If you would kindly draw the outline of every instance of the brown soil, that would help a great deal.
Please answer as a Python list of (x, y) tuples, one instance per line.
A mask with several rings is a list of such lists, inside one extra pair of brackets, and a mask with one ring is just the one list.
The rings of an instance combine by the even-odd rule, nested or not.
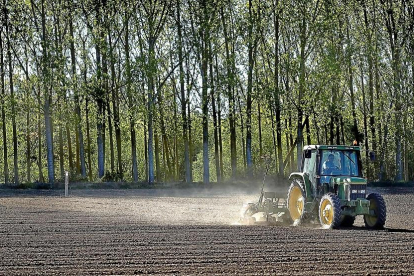
[(200, 190), (72, 190), (68, 198), (63, 197), (63, 191), (22, 191), (0, 190), (0, 275), (59, 275), (66, 274), (89, 275), (127, 274), (192, 275), (196, 274), (249, 275), (313, 275), (317, 274), (344, 275), (414, 275), (414, 188), (387, 189), (377, 189), (384, 197), (388, 207), (386, 230), (370, 231), (363, 228), (363, 219), (358, 217), (354, 227), (335, 230), (321, 230), (318, 225), (302, 226), (246, 226), (234, 225), (238, 218), (242, 203), (256, 200), (258, 194), (218, 189)]

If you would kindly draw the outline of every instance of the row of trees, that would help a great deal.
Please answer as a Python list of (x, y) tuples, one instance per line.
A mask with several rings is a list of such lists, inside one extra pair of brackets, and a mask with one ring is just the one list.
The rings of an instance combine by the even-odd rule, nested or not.
[[(68, 169), (75, 178), (93, 181), (100, 179), (134, 181), (215, 181), (255, 174), (262, 165), (261, 156), (272, 156), (272, 172), (281, 176), (297, 169), (304, 144), (350, 144), (356, 139), (364, 150), (365, 170), (370, 179), (414, 180), (413, 118), (414, 20), (413, 0), (376, 0), (362, 1), (314, 0), (310, 1), (208, 0), (157, 0), (143, 1), (95, 0), (78, 1), (48, 0), (1, 0), (1, 42), (0, 46), (2, 154), (0, 172), (6, 184), (36, 181), (54, 183)], [(377, 153), (377, 162), (368, 164), (368, 153), (371, 149)]]

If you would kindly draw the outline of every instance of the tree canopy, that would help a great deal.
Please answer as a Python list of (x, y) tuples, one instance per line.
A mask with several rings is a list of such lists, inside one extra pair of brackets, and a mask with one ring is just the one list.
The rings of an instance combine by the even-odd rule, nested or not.
[[(352, 144), (355, 140), (362, 148), (365, 174), (370, 180), (414, 181), (414, 109), (414, 1), (373, 0), (363, 1), (314, 0), (310, 1), (261, 0), (153, 0), (149, 1), (89, 0), (84, 1), (42, 0), (1, 0), (0, 57), (0, 79), (1, 136), (0, 183), (46, 182), (51, 184), (64, 178), (64, 171), (70, 171), (72, 178), (83, 181), (111, 180), (156, 182), (173, 181), (220, 181), (253, 175), (261, 171), (264, 156), (271, 156), (271, 173), (284, 176), (297, 169), (304, 144)], [(377, 162), (368, 162), (370, 152), (376, 152)]]

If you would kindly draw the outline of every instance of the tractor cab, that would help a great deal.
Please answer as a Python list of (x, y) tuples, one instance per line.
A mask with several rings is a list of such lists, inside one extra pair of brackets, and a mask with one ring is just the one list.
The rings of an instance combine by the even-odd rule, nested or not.
[(363, 178), (360, 159), (360, 148), (353, 146), (331, 146), (319, 145), (317, 146), (311, 145), (304, 148), (301, 171), (306, 177), (309, 182), (311, 189), (316, 197), (320, 197), (327, 192), (337, 192), (339, 182), (358, 182)]

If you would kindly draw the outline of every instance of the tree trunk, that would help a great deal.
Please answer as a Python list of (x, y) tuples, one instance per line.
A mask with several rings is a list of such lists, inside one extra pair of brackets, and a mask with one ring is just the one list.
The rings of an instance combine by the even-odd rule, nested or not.
[(74, 39), (73, 20), (74, 15), (73, 6), (71, 6), (71, 14), (69, 17), (70, 23), (69, 21), (70, 43), (71, 64), (72, 82), (72, 87), (74, 94), (75, 107), (75, 111), (76, 141), (76, 167), (79, 168), (80, 166), (80, 172), (82, 177), (86, 177), (85, 154), (83, 136), (81, 118), (81, 110), (80, 106), (79, 93), (77, 85), (76, 59)]
[(147, 63), (145, 72), (147, 79), (147, 93), (148, 97), (147, 108), (148, 118), (147, 116), (148, 130), (148, 183), (154, 183), (154, 152), (153, 148), (154, 130), (154, 111), (156, 94), (155, 80), (157, 72), (157, 64), (158, 62), (155, 49), (157, 39), (164, 28), (162, 27), (165, 23), (167, 14), (170, 9), (171, 2), (169, 1), (160, 2), (159, 4), (155, 5), (152, 3), (148, 3), (144, 1), (140, 3), (145, 13), (143, 16), (146, 20), (147, 26), (147, 43), (148, 47), (147, 54)]
[(306, 61), (305, 47), (307, 42), (307, 28), (305, 16), (304, 16), (301, 23), (300, 28), (300, 57), (299, 80), (299, 84), (298, 107), (297, 130), (297, 168), (299, 172), (301, 168), (302, 153), (303, 143), (303, 127), (302, 123), (303, 119), (302, 100), (303, 96), (305, 92), (305, 79), (306, 69), (305, 65)]
[(263, 147), (262, 130), (262, 122), (261, 115), (262, 117), (261, 111), (261, 107), (259, 99), (258, 102), (258, 106), (257, 104), (258, 112), (258, 122), (259, 146), (259, 154), (261, 158), (263, 155)]
[(104, 176), (105, 170), (105, 166), (104, 145), (104, 137), (103, 114), (104, 104), (103, 99), (97, 99), (98, 112), (97, 115), (97, 139), (98, 161), (98, 178), (102, 178)]
[(18, 155), (18, 145), (17, 136), (16, 115), (15, 106), (16, 104), (14, 92), (13, 73), (12, 57), (11, 48), (10, 33), (9, 24), (10, 24), (8, 16), (6, 14), (5, 24), (6, 29), (7, 47), (7, 51), (9, 67), (9, 86), (11, 103), (12, 123), (13, 140), (14, 170), (14, 182), (16, 185), (19, 184)]
[[(241, 103), (240, 97), (238, 97), (238, 104), (240, 116), (240, 120), (241, 136), (242, 147), (243, 157), (243, 165), (245, 172), (247, 168), (246, 157), (246, 145), (244, 137), (244, 126), (245, 128), (243, 113)], [(247, 138), (247, 135), (246, 136)]]
[(334, 144), (334, 115), (332, 113), (333, 107), (333, 103), (334, 101), (332, 100), (330, 108), (331, 110), (330, 114), (329, 127), (329, 144), (332, 145)]
[[(288, 132), (286, 130), (285, 135), (286, 147), (286, 151), (288, 154), (291, 146), (289, 136), (290, 136)], [(291, 164), (289, 156), (286, 157), (287, 164), (289, 168), (290, 171), (291, 169)], [(291, 125), (291, 124), (288, 123), (288, 119), (285, 119), (285, 126), (290, 129)], [(291, 112), (289, 110), (289, 117), (291, 116)], [(290, 118), (289, 121), (290, 122), (291, 122)], [(285, 169), (285, 166), (284, 167)]]
[(160, 152), (159, 141), (159, 137), (157, 131), (154, 132), (155, 151), (155, 162), (156, 168), (155, 166), (156, 177), (156, 181), (159, 182), (162, 180), (161, 177)]
[(118, 90), (116, 89), (117, 90), (113, 92), (115, 95), (113, 100), (114, 104), (113, 110), (114, 114), (115, 134), (116, 143), (117, 151), (117, 173), (121, 178), (123, 177), (122, 158), (122, 150), (121, 131), (120, 127), (119, 110), (119, 103)]
[[(136, 136), (135, 123), (133, 113), (133, 106), (134, 108), (132, 90), (131, 92), (132, 77), (130, 60), (129, 31), (129, 18), (128, 14), (125, 14), (125, 18), (124, 25), (126, 26), (125, 31), (125, 52), (126, 74), (126, 92), (128, 100), (128, 106), (130, 111), (129, 120), (130, 133), (131, 147), (132, 171), (133, 182), (138, 182), (138, 167), (136, 147)], [(144, 143), (146, 146), (146, 138)], [(120, 163), (120, 159), (117, 161)], [(145, 153), (146, 155), (146, 150)]]
[(203, 122), (202, 120), (203, 136), (203, 183), (210, 183), (209, 160), (209, 149), (208, 140), (209, 136), (208, 123), (208, 98), (208, 69), (209, 55), (208, 44), (210, 40), (210, 36), (208, 26), (208, 12), (206, 0), (202, 0), (203, 16), (202, 23), (204, 26), (201, 31), (201, 69), (202, 91), (202, 114)]
[(237, 151), (236, 144), (237, 146), (236, 129), (236, 115), (235, 113), (236, 109), (236, 105), (234, 93), (234, 70), (235, 65), (233, 57), (234, 57), (234, 49), (230, 52), (230, 40), (229, 36), (227, 32), (227, 25), (225, 17), (223, 7), (221, 11), (222, 24), (223, 28), (226, 56), (227, 86), (227, 90), (229, 105), (229, 118), (230, 140), (231, 166), (233, 179), (237, 174)]
[(351, 99), (351, 104), (353, 123), (352, 130), (354, 141), (356, 141), (356, 144), (359, 145), (360, 140), (358, 127), (356, 109), (354, 90), (353, 72), (352, 65), (352, 55), (350, 41), (351, 43), (349, 32), (349, 26), (347, 26), (347, 34), (348, 46), (349, 44), (347, 51), (348, 51), (347, 56), (348, 66), (349, 80), (349, 88)]
[(222, 180), (224, 177), (224, 173), (223, 154), (223, 149), (222, 136), (221, 109), (221, 99), (220, 95), (221, 93), (219, 92), (217, 97), (218, 97), (217, 101), (218, 113), (218, 122), (219, 148), (220, 169), (220, 173)]
[(368, 161), (369, 159), (369, 154), (368, 149), (369, 151), (368, 136), (368, 126), (367, 121), (366, 102), (365, 88), (364, 81), (364, 74), (363, 69), (361, 63), (361, 90), (363, 101), (363, 114), (364, 134), (365, 154), (365, 167), (367, 172), (366, 174), (367, 178), (370, 178), (370, 170)]
[[(59, 162), (60, 174), (60, 178), (62, 181), (65, 177), (64, 162), (64, 158), (63, 139), (63, 128), (61, 123), (59, 126)], [(62, 116), (61, 111), (59, 115), (60, 119), (60, 122), (62, 122)], [(62, 110), (60, 104), (58, 104), (59, 110)]]
[(148, 182), (153, 184), (154, 180), (154, 152), (153, 147), (154, 131), (153, 127), (154, 97), (154, 78), (153, 74), (155, 69), (153, 68), (155, 61), (155, 38), (149, 38), (149, 62), (150, 66), (148, 74), (148, 133)]
[[(222, 181), (224, 177), (223, 175), (224, 173), (223, 167), (224, 169), (223, 160), (223, 154), (222, 135), (221, 114), (221, 93), (219, 89), (216, 89), (217, 99), (217, 123), (218, 141), (219, 155), (218, 153), (219, 163), (219, 167), (220, 181)], [(215, 55), (216, 73), (216, 78), (218, 82), (220, 78), (220, 76), (219, 78), (218, 61), (217, 54)]]
[(54, 181), (54, 160), (53, 145), (52, 122), (50, 116), (50, 98), (46, 96), (45, 103), (44, 111), (45, 113), (45, 119), (46, 141), (47, 147), (48, 179), (49, 184), (50, 182), (51, 187), (53, 187)]
[[(114, 87), (114, 84), (112, 86), (112, 97), (113, 107), (114, 121), (115, 133), (115, 137), (117, 152), (117, 174), (122, 178), (123, 174), (122, 161), (122, 154), (121, 131), (120, 127), (119, 108), (119, 100), (118, 89)], [(112, 83), (114, 83), (115, 76), (115, 70), (116, 69), (112, 68), (111, 72), (113, 80)], [(114, 62), (112, 61), (111, 60), (112, 67)]]
[[(381, 101), (380, 92), (381, 88), (380, 87), (380, 80), (378, 64), (378, 55), (376, 55), (375, 63), (374, 67), (375, 73), (375, 83), (376, 99), (377, 103), (379, 103), (377, 111), (377, 115), (378, 119), (377, 121), (378, 137), (378, 144), (380, 145), (380, 150), (378, 150), (379, 152), (383, 150), (381, 146), (383, 143), (383, 135), (382, 131), (383, 127), (383, 123), (385, 122), (384, 117), (384, 104), (382, 100)], [(375, 153), (378, 154), (379, 156), (379, 153)]]
[[(215, 88), (213, 75), (213, 58), (214, 57), (210, 56), (211, 60), (210, 61), (210, 95), (213, 115), (214, 137), (214, 147), (215, 165), (217, 182), (221, 182), (222, 178), (221, 177), (220, 164), (219, 149), (218, 132), (218, 128), (216, 104), (215, 93), (217, 93)], [(209, 44), (210, 52), (212, 52), (211, 45), (211, 41)]]
[(335, 118), (336, 122), (336, 144), (339, 145), (341, 144), (340, 139), (341, 138), (340, 131), (340, 120), (339, 116), (338, 111), (335, 112), (336, 114)]
[[(388, 145), (388, 143), (386, 142), (388, 138), (388, 125), (389, 117), (387, 117), (384, 124), (384, 137), (383, 141), (384, 141), (381, 148), (382, 148), (380, 162), (379, 181), (382, 181), (386, 179), (387, 178), (386, 169), (387, 171), (386, 164), (386, 160)], [(391, 104), (390, 107), (391, 109)]]
[(278, 162), (278, 155), (277, 151), (278, 147), (276, 139), (276, 131), (274, 115), (274, 108), (272, 107), (270, 107), (270, 112), (272, 131), (272, 136), (273, 148), (275, 156), (275, 166), (277, 169), (277, 173), (279, 173)]
[(164, 165), (167, 165), (169, 171), (165, 170), (164, 171), (165, 173), (168, 180), (169, 180), (173, 173), (173, 170), (171, 162), (170, 154), (168, 137), (167, 135), (164, 117), (164, 109), (163, 98), (160, 92), (158, 94), (157, 92), (157, 97), (159, 109), (159, 119), (161, 127), (162, 144), (164, 156), (163, 157), (165, 160)]
[(42, 183), (44, 182), (43, 170), (42, 165), (43, 156), (42, 155), (42, 137), (41, 118), (40, 107), (39, 105), (38, 122), (38, 129), (37, 127), (38, 133), (37, 132), (38, 142), (38, 162), (39, 182)]
[(69, 123), (70, 122), (66, 122), (65, 125), (66, 135), (68, 146), (68, 158), (70, 171), (72, 171), (74, 170), (73, 155), (72, 145), (71, 134)]
[(51, 110), (51, 93), (48, 82), (49, 81), (48, 58), (48, 44), (46, 30), (46, 15), (44, 7), (44, 1), (42, 0), (41, 3), (42, 30), (42, 44), (43, 52), (42, 63), (43, 77), (44, 101), (45, 102), (44, 107), (45, 127), (46, 137), (47, 153), (48, 181), (52, 188), (54, 183), (54, 162), (53, 141), (52, 124), (52, 120), (50, 116)]
[(395, 156), (396, 168), (395, 181), (399, 181), (403, 180), (403, 172), (402, 155), (403, 157), (402, 148), (403, 131), (401, 126), (402, 110), (403, 105), (401, 102), (401, 90), (402, 90), (401, 86), (400, 63), (400, 50), (394, 47), (393, 62), (394, 80), (395, 102), (395, 127), (396, 131), (395, 132), (396, 152)]
[(182, 130), (182, 134), (184, 146), (184, 160), (185, 176), (185, 180), (188, 184), (192, 182), (192, 178), (190, 160), (189, 144), (188, 131), (188, 122), (186, 109), (187, 107), (187, 99), (185, 93), (185, 81), (184, 79), (185, 73), (183, 65), (184, 60), (183, 59), (182, 31), (181, 17), (180, 0), (176, 0), (177, 10), (177, 21), (178, 43), (179, 67), (180, 90), (181, 100), (181, 108)]
[(178, 132), (179, 134), (178, 127), (178, 122), (179, 120), (178, 115), (177, 96), (175, 92), (173, 96), (174, 98), (173, 104), (174, 108), (174, 112), (173, 116), (174, 120), (174, 133), (173, 137), (174, 143), (173, 142), (174, 151), (173, 162), (174, 172), (173, 179), (174, 181), (178, 181), (179, 175), (180, 177), (179, 164), (179, 160), (178, 155), (179, 157), (178, 140)]
[[(106, 155), (106, 122), (108, 122), (109, 138), (109, 144), (110, 172), (112, 176), (115, 170), (115, 163), (114, 144), (113, 133), (112, 112), (110, 104), (109, 79), (108, 61), (111, 57), (110, 55), (108, 58), (108, 45), (110, 49), (111, 47), (107, 40), (107, 35), (102, 32), (102, 36), (101, 40), (103, 44), (102, 50), (102, 73), (103, 91), (102, 98), (104, 99), (103, 110), (104, 113), (102, 117), (103, 127), (103, 137), (104, 159)], [(108, 33), (109, 31), (107, 28), (106, 30)]]
[(403, 37), (407, 35), (403, 33), (401, 35), (400, 30), (405, 30), (399, 25), (405, 23), (401, 15), (396, 21), (395, 15), (401, 11), (396, 11), (394, 5), (398, 5), (397, 2), (391, 1), (387, 1), (387, 3), (382, 2), (385, 16), (386, 15), (385, 21), (389, 37), (391, 53), (391, 59), (393, 74), (393, 96), (395, 103), (393, 111), (394, 111), (395, 144), (395, 164), (396, 168), (394, 180), (397, 181), (401, 181), (403, 177), (402, 150), (402, 128), (401, 123), (403, 102), (401, 98), (402, 94), (401, 77), (401, 40), (400, 35)]
[[(87, 153), (88, 167), (88, 171), (89, 181), (92, 181), (92, 172), (91, 153), (91, 141), (90, 132), (89, 113), (89, 107), (88, 109), (89, 100), (90, 99), (86, 98), (85, 108), (86, 112), (85, 117), (86, 115), (86, 125), (87, 143)], [(86, 70), (85, 73), (86, 75)]]
[[(295, 170), (294, 161), (294, 154), (291, 154), (290, 157), (290, 163), (291, 167), (290, 170), (293, 171)], [(291, 132), (289, 135), (290, 146), (293, 148), (295, 146), (294, 142), (293, 135)], [(290, 115), (289, 118), (289, 129), (292, 129), (293, 127), (292, 121), (292, 117)], [(289, 152), (289, 149), (288, 150)]]
[[(374, 48), (372, 44), (372, 33), (373, 27), (370, 26), (368, 21), (367, 10), (365, 2), (362, 2), (364, 7), (365, 31), (366, 29), (367, 47), (368, 75), (368, 82), (369, 104), (369, 122), (371, 133), (371, 138), (372, 150), (375, 152), (377, 148), (376, 139), (376, 130), (374, 112), (374, 91), (373, 68), (373, 59), (372, 55), (374, 51)], [(374, 176), (375, 174), (375, 167), (374, 169)]]
[(149, 162), (148, 157), (149, 159), (148, 152), (148, 137), (147, 132), (148, 134), (147, 127), (147, 123), (144, 119), (144, 149), (145, 167), (145, 178), (148, 182), (149, 176)]
[(253, 82), (254, 56), (254, 48), (255, 46), (253, 40), (253, 25), (252, 4), (252, 0), (250, 0), (248, 5), (249, 9), (248, 38), (248, 76), (247, 91), (246, 114), (246, 155), (247, 173), (250, 177), (252, 174), (253, 165), (252, 162), (252, 132), (251, 128), (252, 118), (252, 98)]
[(110, 157), (111, 173), (112, 175), (115, 171), (115, 155), (114, 146), (113, 133), (112, 114), (110, 107), (109, 99), (107, 97), (106, 107), (108, 111), (108, 116), (107, 114), (108, 122), (109, 133), (110, 147)]
[(276, 126), (277, 155), (279, 168), (278, 172), (280, 177), (284, 175), (283, 155), (282, 144), (282, 139), (281, 116), (281, 104), (279, 86), (279, 50), (280, 30), (279, 32), (280, 23), (279, 21), (280, 17), (279, 0), (276, 0), (276, 4), (273, 8), (273, 12), (275, 33), (275, 41), (274, 58), (275, 56), (274, 65), (274, 80), (275, 88), (273, 93), (274, 99)]
[(97, 66), (96, 73), (97, 83), (95, 89), (96, 100), (97, 106), (97, 121), (96, 125), (97, 131), (97, 141), (98, 163), (98, 178), (103, 178), (105, 171), (105, 161), (104, 126), (104, 120), (105, 122), (104, 113), (104, 93), (102, 85), (102, 70), (101, 49), (101, 45), (102, 41), (105, 41), (105, 37), (101, 29), (100, 25), (102, 24), (101, 20), (100, 3), (96, 7), (96, 17), (98, 28), (98, 34), (101, 40), (97, 42), (95, 46), (96, 62)]
[[(193, 166), (194, 147), (193, 144), (192, 132), (191, 115), (190, 104), (188, 102), (187, 107), (187, 118), (188, 126), (187, 124), (188, 129), (189, 145), (189, 151), (190, 169), (190, 174), (192, 180), (193, 178), (192, 176), (193, 174), (192, 170)], [(188, 90), (187, 93), (187, 98), (189, 98), (190, 92), (190, 90)], [(187, 82), (190, 79), (189, 74), (188, 75)], [(189, 85), (186, 87), (190, 87)]]
[(318, 123), (316, 118), (316, 114), (317, 113), (313, 112), (313, 124), (316, 131), (317, 140), (317, 144), (321, 144), (320, 135), (320, 133)]
[(131, 141), (131, 145), (132, 165), (132, 172), (133, 180), (134, 182), (138, 182), (138, 166), (137, 161), (136, 142), (136, 137), (135, 124), (133, 118), (130, 118), (130, 129)]
[(2, 33), (0, 30), (0, 66), (1, 72), (0, 70), (1, 90), (1, 106), (2, 128), (3, 148), (3, 152), (4, 178), (5, 184), (8, 185), (9, 183), (8, 156), (7, 139), (7, 134), (5, 112), (5, 102), (4, 100), (6, 96), (5, 83), (5, 67), (3, 51), (3, 40)]
[(306, 136), (307, 140), (307, 145), (311, 145), (312, 144), (311, 137), (310, 122), (308, 114), (305, 119)]
[[(116, 81), (115, 60), (113, 50), (112, 39), (110, 27), (108, 23), (108, 37), (110, 65), (111, 75), (111, 80), (110, 91), (113, 110), (112, 109), (114, 123), (115, 133), (115, 140), (117, 151), (117, 164), (116, 173), (122, 178), (122, 163), (121, 140), (121, 135), (119, 117), (119, 103), (118, 88), (116, 88)], [(113, 153), (113, 139), (111, 139), (112, 150), (111, 152), (111, 160), (116, 158), (112, 157)], [(110, 110), (110, 106), (108, 103), (108, 110)], [(111, 125), (110, 127), (110, 133), (111, 133)], [(111, 137), (113, 136), (110, 134)]]
[(31, 183), (31, 148), (30, 129), (30, 122), (31, 122), (30, 118), (30, 114), (31, 110), (29, 106), (26, 114), (26, 145), (27, 149), (26, 160), (26, 166), (27, 182), (30, 183)]

